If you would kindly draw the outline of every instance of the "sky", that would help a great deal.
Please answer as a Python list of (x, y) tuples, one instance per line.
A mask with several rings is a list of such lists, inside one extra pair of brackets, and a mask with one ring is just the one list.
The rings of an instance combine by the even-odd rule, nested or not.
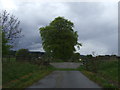
[(74, 23), (74, 27), (73, 29), (78, 32), (79, 38), (78, 37), (78, 42), (82, 43), (83, 46), (82, 46), (80, 50), (75, 49), (78, 50), (76, 51), (83, 55), (92, 54), (93, 50), (94, 51), (96, 55), (103, 55), (110, 54), (108, 55), (114, 54), (118, 55), (118, 3), (116, 2), (35, 2), (33, 1), (27, 2), (19, 0), (1, 0), (0, 3), (0, 12), (3, 10), (7, 10), (9, 13), (14, 15), (21, 21), (20, 26), (22, 28), (22, 32), (21, 34), (25, 36), (23, 37), (18, 40), (17, 39), (17, 43), (14, 48), (16, 50), (23, 48), (30, 49), (28, 50), (35, 51), (39, 51), (43, 52), (42, 43), (41, 37), (39, 32), (39, 28), (48, 25), (55, 18), (59, 16), (61, 16), (73, 22)]

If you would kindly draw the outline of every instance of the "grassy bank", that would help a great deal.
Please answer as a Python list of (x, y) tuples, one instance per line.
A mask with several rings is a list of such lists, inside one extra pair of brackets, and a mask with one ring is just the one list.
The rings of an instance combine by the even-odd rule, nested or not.
[(23, 88), (27, 87), (37, 81), (50, 73), (54, 70), (51, 66), (46, 67), (44, 66), (39, 66), (35, 65), (25, 62), (15, 62), (11, 63), (3, 63), (2, 66), (3, 66), (2, 69), (2, 77), (3, 81), (2, 79), (3, 88)]
[(97, 73), (94, 73), (90, 71), (87, 71), (84, 66), (81, 66), (79, 69), (80, 71), (90, 79), (97, 83), (104, 88), (118, 88), (119, 87), (118, 84), (118, 60), (112, 60), (108, 61), (103, 61), (103, 62), (99, 64), (99, 68)]

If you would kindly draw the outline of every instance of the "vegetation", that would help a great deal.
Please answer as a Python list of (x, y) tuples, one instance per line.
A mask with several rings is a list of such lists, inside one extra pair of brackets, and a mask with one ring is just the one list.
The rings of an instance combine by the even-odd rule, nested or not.
[[(87, 76), (89, 77), (87, 78), (89, 78), (97, 83), (103, 87), (107, 88), (114, 87), (112, 88), (117, 88), (118, 86), (118, 60), (108, 60), (110, 61), (105, 60), (100, 63), (99, 64), (99, 68), (97, 69), (97, 73), (86, 69), (86, 68), (83, 64), (83, 66), (79, 68), (80, 71)], [(94, 68), (94, 65), (93, 66)]]
[(110, 82), (114, 83), (118, 83), (118, 61), (117, 60), (113, 61), (115, 60), (111, 61), (107, 62), (109, 61), (104, 61), (104, 63), (101, 63), (99, 71), (99, 74), (110, 81)]
[(77, 42), (78, 40), (78, 36), (77, 32), (73, 30), (73, 28), (74, 24), (70, 21), (66, 19), (65, 19), (62, 17), (56, 17), (58, 18), (54, 18), (56, 19), (52, 21), (49, 25), (45, 27), (41, 27), (40, 29), (40, 33), (42, 38), (43, 43), (42, 44), (44, 49), (47, 53), (49, 55), (56, 59), (61, 59), (65, 61), (69, 59), (70, 59), (73, 54), (75, 50), (75, 47), (74, 47), (76, 44), (79, 49), (81, 45), (81, 44)]
[(99, 60), (96, 56), (95, 59), (92, 55), (88, 55), (83, 59), (83, 63), (86, 69), (86, 70), (96, 73), (98, 72), (99, 66), (101, 62), (101, 60)]
[(27, 62), (15, 62), (11, 63), (3, 63), (2, 67), (3, 66), (2, 70), (3, 68), (2, 72), (3, 76), (2, 75), (3, 81), (2, 79), (3, 88), (23, 88), (27, 87), (32, 84), (38, 80), (42, 78), (48, 74), (52, 71), (55, 70), (50, 66), (40, 66), (31, 64)]
[[(33, 60), (33, 62), (17, 62), (15, 57), (9, 58), (3, 57), (3, 61), (8, 61), (6, 62), (1, 62), (3, 63), (2, 68), (2, 74), (3, 81), (2, 79), (3, 88), (22, 88), (27, 87), (51, 72), (51, 71), (56, 70), (68, 71), (73, 70), (79, 70), (84, 74), (90, 78), (92, 80), (93, 80), (103, 87), (107, 88), (114, 87), (114, 88), (119, 87), (118, 84), (118, 60), (109, 60), (109, 61), (98, 58), (99, 57), (94, 58), (90, 55), (86, 56), (88, 57), (82, 58), (84, 59), (83, 61), (84, 65), (79, 68), (75, 69), (58, 69), (54, 68), (51, 66), (49, 64), (50, 59), (54, 61), (58, 60), (58, 62), (71, 61), (76, 61), (80, 58), (80, 54), (74, 52), (76, 51), (74, 46), (77, 46), (78, 49), (80, 49), (81, 43), (78, 43), (78, 36), (77, 32), (73, 30), (74, 24), (70, 21), (66, 19), (63, 17), (56, 17), (48, 26), (42, 27), (40, 28), (40, 32), (42, 39), (42, 43), (43, 47), (46, 52), (46, 54), (41, 58), (33, 58), (29, 57)], [(14, 46), (13, 43), (15, 43), (15, 39), (20, 37), (21, 29), (20, 27), (19, 29), (20, 22), (15, 16), (11, 15), (5, 11), (3, 11), (0, 15), (0, 34), (2, 34), (2, 55), (8, 55), (10, 51), (10, 49)], [(28, 49), (21, 49), (17, 51), (16, 56), (17, 57), (28, 57), (30, 56)], [(95, 53), (94, 51), (93, 54)], [(9, 63), (7, 62), (10, 61)]]
[(30, 54), (28, 49), (19, 49), (16, 53), (16, 60), (19, 61), (25, 61), (30, 59), (30, 57), (31, 59)]
[(20, 27), (19, 29), (20, 22), (17, 17), (16, 19), (14, 15), (10, 15), (9, 12), (8, 14), (6, 10), (0, 13), (0, 27), (2, 31), (2, 39), (3, 37), (2, 42), (2, 55), (7, 55), (9, 52), (10, 48), (12, 48), (13, 47), (15, 43), (15, 39), (20, 37), (21, 29)]
[(0, 58), (2, 57), (1, 53), (2, 55), (2, 30), (0, 26)]
[(28, 57), (30, 54), (28, 49), (19, 49), (16, 53), (16, 57)]
[(9, 63), (7, 62), (11, 63), (16, 62), (16, 58), (15, 57), (11, 57), (7, 56), (9, 57), (2, 57), (2, 63), (5, 62), (6, 62)]
[(2, 30), (2, 55), (6, 55), (10, 53), (9, 52), (11, 47), (12, 46), (7, 44), (8, 42), (9, 41), (5, 38), (5, 34)]
[(75, 62), (79, 62), (80, 57), (80, 53), (74, 53), (70, 60), (70, 61)]

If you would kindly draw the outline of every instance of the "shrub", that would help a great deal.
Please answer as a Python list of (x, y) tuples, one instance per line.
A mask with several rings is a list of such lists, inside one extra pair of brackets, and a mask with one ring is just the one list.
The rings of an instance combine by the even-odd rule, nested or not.
[(72, 56), (70, 61), (74, 62), (79, 61), (80, 57), (80, 53), (74, 53)]
[(27, 49), (19, 49), (16, 53), (16, 59), (19, 60), (25, 60), (29, 58), (30, 56), (29, 50)]
[(99, 68), (100, 60), (96, 57), (92, 57), (91, 55), (87, 55), (87, 58), (83, 60), (83, 65), (85, 66), (86, 70), (91, 71), (95, 73), (97, 73)]

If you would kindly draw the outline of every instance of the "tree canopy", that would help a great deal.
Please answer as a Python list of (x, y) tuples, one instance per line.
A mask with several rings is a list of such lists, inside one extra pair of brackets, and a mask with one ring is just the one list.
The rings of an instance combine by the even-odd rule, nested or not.
[(73, 30), (74, 24), (70, 21), (66, 19), (63, 17), (58, 17), (56, 18), (51, 22), (50, 23), (48, 26), (42, 27), (40, 28), (40, 32), (42, 40), (42, 44), (45, 51), (50, 55), (55, 58), (62, 59), (67, 60), (65, 59), (70, 59), (74, 52), (75, 51), (76, 51), (74, 46), (77, 45), (78, 45), (79, 48), (82, 45), (76, 41), (78, 41), (78, 36), (77, 31), (75, 31)]
[(19, 29), (20, 21), (18, 20), (19, 19), (14, 16), (15, 15), (10, 15), (6, 10), (1, 12), (0, 13), (0, 29), (2, 33), (2, 55), (4, 55), (8, 54), (8, 53), (11, 47), (12, 48), (15, 44), (15, 39), (20, 37), (21, 29), (20, 27)]
[(9, 42), (8, 41), (5, 37), (5, 33), (3, 31), (2, 33), (2, 55), (6, 55), (9, 54), (9, 51), (11, 47), (11, 45), (10, 45), (6, 44)]
[(20, 21), (17, 19), (19, 18), (17, 18), (13, 15), (9, 14), (6, 10), (4, 12), (3, 10), (0, 14), (0, 25), (2, 29), (2, 30), (5, 34), (5, 38), (8, 39), (9, 43), (14, 43), (14, 39), (20, 37), (21, 29), (19, 26), (20, 25)]
[(20, 56), (24, 57), (28, 57), (29, 55), (30, 54), (28, 49), (19, 49), (16, 53), (17, 58), (18, 57), (22, 57)]

